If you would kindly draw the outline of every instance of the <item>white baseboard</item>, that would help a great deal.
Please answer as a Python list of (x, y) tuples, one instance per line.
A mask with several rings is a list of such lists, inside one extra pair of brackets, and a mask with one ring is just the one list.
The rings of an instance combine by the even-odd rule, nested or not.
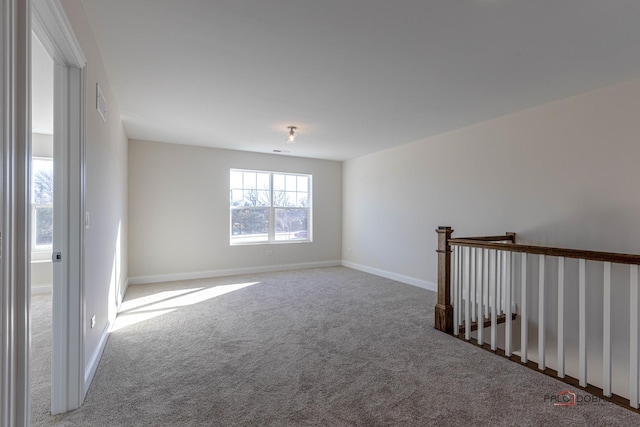
[(31, 293), (32, 295), (41, 294), (51, 294), (52, 292), (52, 285), (50, 284), (44, 284), (40, 285), (32, 285), (31, 288)]
[(102, 333), (99, 344), (96, 350), (93, 354), (88, 364), (85, 369), (84, 387), (83, 394), (83, 401), (88, 391), (97, 369), (109, 337), (109, 333), (112, 323), (108, 321)]
[(133, 285), (183, 280), (202, 279), (206, 278), (221, 277), (248, 274), (294, 270), (312, 268), (331, 267), (343, 265), (340, 260), (304, 263), (280, 265), (253, 267), (219, 270), (171, 274), (148, 276), (129, 277), (128, 284)]
[(437, 284), (424, 280), (413, 277), (391, 272), (384, 270), (343, 260), (342, 265), (350, 268), (372, 274), (393, 280), (411, 285), (432, 291), (437, 292)]

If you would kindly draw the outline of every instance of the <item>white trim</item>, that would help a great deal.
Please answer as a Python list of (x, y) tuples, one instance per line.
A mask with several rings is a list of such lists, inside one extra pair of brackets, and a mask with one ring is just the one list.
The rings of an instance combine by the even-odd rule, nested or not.
[(343, 266), (368, 273), (386, 278), (411, 285), (432, 291), (437, 292), (437, 284), (435, 283), (413, 277), (400, 274), (380, 269), (343, 260), (342, 263)]
[(32, 285), (31, 288), (31, 295), (47, 294), (51, 294), (53, 289), (52, 284), (44, 284), (40, 285)]
[(79, 68), (83, 68), (87, 62), (86, 58), (74, 33), (70, 23), (59, 0), (31, 0), (33, 14), (32, 29), (45, 49), (52, 57), (55, 63)]
[(110, 335), (109, 332), (112, 325), (109, 320), (105, 326), (101, 335), (100, 340), (98, 346), (96, 350), (91, 357), (88, 364), (85, 372), (84, 383), (84, 391), (83, 395), (85, 395), (88, 391), (99, 364)]
[(211, 278), (249, 274), (271, 272), (294, 270), (303, 269), (341, 266), (341, 260), (328, 261), (290, 264), (231, 269), (169, 274), (160, 275), (131, 277), (128, 280), (128, 284), (133, 285), (174, 281)]
[(34, 19), (33, 30), (55, 63), (54, 76), (54, 160), (60, 173), (55, 175), (54, 230), (54, 250), (62, 253), (62, 262), (54, 264), (52, 367), (52, 387), (51, 410), (54, 415), (80, 407), (86, 394), (85, 379), (87, 374), (84, 353), (85, 322), (84, 303), (84, 220), (85, 198), (84, 194), (85, 136), (85, 71), (86, 59), (59, 0), (33, 0), (32, 12)]
[(54, 115), (55, 122), (54, 141), (54, 155), (58, 172), (54, 178), (54, 252), (62, 252), (62, 261), (54, 264), (52, 367), (52, 389), (51, 410), (53, 414), (63, 413), (81, 407), (85, 395), (84, 384), (85, 371), (84, 344), (85, 331), (84, 298), (83, 261), (84, 233), (83, 194), (84, 132), (85, 78), (83, 70), (56, 64), (55, 71), (54, 97), (56, 104)]
[(52, 262), (52, 253), (51, 249), (47, 251), (31, 251), (31, 264), (50, 263)]
[(0, 99), (2, 103), (0, 121), (0, 174), (0, 229), (1, 233), (0, 282), (0, 426), (30, 425), (30, 287), (24, 285), (30, 282), (30, 190), (31, 125), (30, 118), (31, 17), (29, 0), (7, 0), (0, 3)]

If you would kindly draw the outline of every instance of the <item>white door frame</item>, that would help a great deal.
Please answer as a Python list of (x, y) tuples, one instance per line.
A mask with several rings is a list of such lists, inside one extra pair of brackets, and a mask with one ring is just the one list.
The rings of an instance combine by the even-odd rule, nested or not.
[(53, 263), (52, 375), (51, 404), (52, 415), (80, 408), (86, 394), (84, 344), (85, 331), (84, 278), (84, 235), (85, 189), (84, 171), (85, 159), (85, 67), (87, 62), (59, 0), (32, 0), (33, 30), (54, 61), (54, 226), (53, 253), (62, 253), (61, 261)]
[(30, 169), (31, 141), (30, 104), (30, 42), (31, 32), (29, 0), (3, 0), (0, 4), (0, 104), (1, 183), (0, 216), (1, 242), (0, 269), (0, 426), (30, 425), (30, 370), (29, 365), (30, 343), (30, 219)]
[(59, 0), (3, 0), (0, 4), (0, 142), (1, 169), (0, 174), (0, 280), (0, 426), (30, 425), (30, 253), (31, 249), (30, 226), (31, 94), (31, 46), (32, 16), (34, 31), (56, 63), (55, 106), (58, 112), (55, 118), (58, 152), (63, 164), (60, 187), (63, 212), (54, 228), (58, 230), (59, 250), (64, 251), (60, 271), (57, 276), (58, 285), (54, 293), (54, 332), (52, 359), (53, 379), (55, 390), (52, 394), (52, 412), (57, 413), (77, 408), (82, 404), (86, 391), (84, 384), (85, 369), (84, 356), (84, 263), (84, 222), (85, 198), (84, 194), (85, 136), (84, 124), (85, 98), (85, 57), (67, 19)]

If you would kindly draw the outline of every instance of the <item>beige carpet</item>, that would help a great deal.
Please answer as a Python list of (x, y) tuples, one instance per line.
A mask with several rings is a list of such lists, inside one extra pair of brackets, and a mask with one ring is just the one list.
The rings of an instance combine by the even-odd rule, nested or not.
[(32, 401), (32, 418), (36, 425), (44, 419), (50, 413), (51, 397), (50, 399), (51, 387), (51, 331), (52, 309), (52, 298), (51, 294), (37, 294), (32, 296), (31, 305), (31, 314), (32, 319), (31, 328), (32, 332), (31, 343), (31, 379)]
[(581, 403), (574, 407), (557, 407), (544, 398), (567, 389), (566, 385), (432, 329), (435, 293), (342, 267), (135, 286), (129, 288), (117, 330), (113, 332), (83, 408), (62, 416), (37, 416), (34, 425), (105, 426), (379, 426), (388, 425), (427, 426), (601, 425), (620, 426), (640, 425), (640, 415), (607, 402)]

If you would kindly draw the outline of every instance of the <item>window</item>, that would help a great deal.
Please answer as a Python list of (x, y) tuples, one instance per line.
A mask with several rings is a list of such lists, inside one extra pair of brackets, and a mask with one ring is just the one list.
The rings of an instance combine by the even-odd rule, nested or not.
[(311, 175), (232, 169), (230, 169), (230, 244), (275, 243), (288, 242), (311, 241)]
[(31, 197), (32, 207), (32, 250), (37, 251), (47, 251), (51, 250), (53, 241), (53, 161), (49, 158), (32, 158), (32, 193)]

